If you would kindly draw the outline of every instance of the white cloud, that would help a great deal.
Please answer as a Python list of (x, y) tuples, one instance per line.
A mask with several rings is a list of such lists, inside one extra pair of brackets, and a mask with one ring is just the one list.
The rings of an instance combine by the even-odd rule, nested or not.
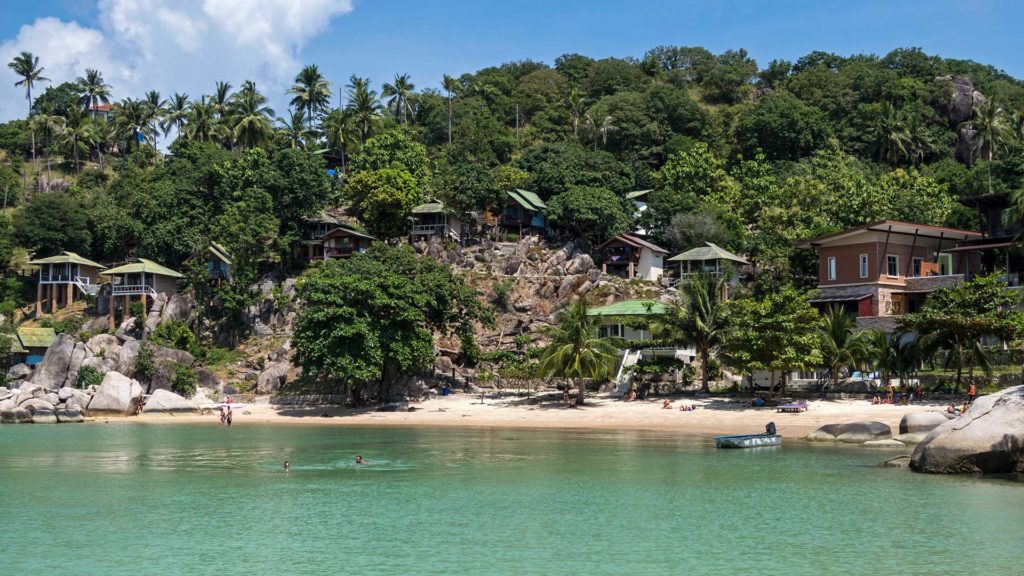
[[(166, 96), (174, 92), (184, 92), (194, 97), (211, 92), (216, 81), (225, 80), (236, 86), (244, 79), (253, 79), (265, 93), (278, 97), (301, 66), (300, 51), (307, 42), (325, 31), (331, 20), (352, 10), (352, 0), (100, 0), (98, 4), (99, 28), (91, 28), (49, 17), (41, 18), (20, 28), (17, 36), (0, 43), (0, 63), (5, 64), (23, 50), (38, 55), (52, 86), (82, 75), (86, 67), (99, 69), (113, 89), (114, 98), (138, 97), (153, 88)], [(8, 81), (0, 84), (0, 121), (23, 116), (27, 109), (23, 91), (13, 88), (14, 75), (7, 69), (0, 76)]]

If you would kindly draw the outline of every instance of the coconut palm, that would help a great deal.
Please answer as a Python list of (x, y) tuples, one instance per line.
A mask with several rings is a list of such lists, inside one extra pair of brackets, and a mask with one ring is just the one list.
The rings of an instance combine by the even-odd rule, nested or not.
[(458, 80), (448, 74), (444, 74), (442, 81), (442, 86), (447, 95), (448, 119), (448, 144), (451, 145), (453, 140), (452, 135), (452, 126), (453, 122), (452, 107), (453, 95), (457, 94), (462, 87)]
[(888, 385), (897, 367), (895, 346), (897, 339), (895, 334), (887, 333), (881, 330), (871, 330), (864, 333), (864, 360), (866, 364), (879, 372), (883, 385)]
[(33, 131), (38, 131), (44, 135), (45, 139), (45, 146), (44, 151), (46, 172), (47, 176), (47, 186), (51, 180), (50, 152), (50, 145), (52, 140), (60, 137), (64, 129), (66, 121), (64, 117), (45, 111), (34, 115), (31, 121)]
[[(26, 91), (26, 98), (28, 102), (29, 112), (30, 117), (32, 113), (32, 89), (36, 82), (45, 82), (50, 80), (42, 75), (44, 68), (39, 65), (39, 58), (28, 52), (23, 51), (8, 64), (8, 67), (16, 73), (21, 79), (15, 83), (15, 86), (24, 86)], [(34, 131), (30, 129), (32, 159), (35, 160), (35, 148)]]
[(243, 84), (240, 90), (232, 96), (230, 104), (231, 115), (230, 122), (233, 127), (232, 134), (239, 147), (245, 149), (259, 147), (268, 141), (273, 132), (272, 119), (274, 115), (274, 110), (265, 105), (267, 99), (256, 88), (255, 83), (247, 80)]
[(337, 108), (328, 113), (323, 122), (324, 132), (329, 150), (336, 150), (340, 153), (342, 173), (346, 172), (346, 154), (349, 145), (353, 143), (356, 132), (353, 125), (353, 114), (351, 110), (346, 108)]
[(168, 136), (172, 128), (175, 130), (176, 137), (180, 137), (184, 126), (188, 118), (190, 104), (188, 94), (176, 93), (171, 99), (167, 101), (161, 126), (164, 136)]
[(598, 141), (601, 140), (603, 145), (607, 146), (607, 139), (609, 132), (616, 128), (613, 124), (613, 118), (609, 115), (604, 116), (598, 123), (591, 114), (588, 112), (584, 114), (584, 126), (590, 134), (593, 142), (593, 149), (597, 151)]
[(277, 117), (277, 134), (286, 140), (291, 148), (304, 148), (308, 142), (313, 141), (317, 135), (316, 131), (307, 126), (305, 109), (301, 108), (289, 110), (288, 118)]
[(348, 100), (346, 108), (350, 110), (353, 116), (353, 121), (358, 131), (360, 147), (372, 134), (376, 123), (379, 117), (380, 105), (376, 92), (369, 88), (369, 80), (352, 75), (346, 88)]
[(857, 325), (854, 317), (839, 307), (834, 306), (821, 318), (819, 328), (821, 336), (821, 351), (824, 364), (828, 367), (833, 389), (838, 388), (840, 370), (844, 367), (854, 367), (864, 357), (865, 351), (864, 340), (854, 333)]
[(67, 145), (71, 148), (76, 171), (76, 175), (80, 175), (79, 146), (85, 139), (92, 129), (90, 119), (82, 113), (76, 109), (71, 109), (66, 117), (66, 122), (60, 138), (61, 142)]
[(76, 78), (75, 82), (79, 95), (79, 102), (83, 110), (90, 110), (92, 119), (96, 119), (96, 109), (100, 103), (106, 104), (110, 103), (110, 92), (111, 86), (105, 83), (101, 73), (94, 69), (86, 69), (85, 75)]
[(578, 140), (578, 131), (580, 120), (586, 101), (584, 95), (574, 86), (565, 100), (565, 104), (569, 108), (572, 118), (573, 136), (574, 140)]
[(539, 371), (540, 375), (566, 378), (569, 384), (575, 383), (578, 387), (577, 404), (582, 404), (585, 400), (585, 380), (609, 378), (614, 374), (618, 350), (623, 344), (620, 339), (611, 337), (598, 337), (599, 321), (597, 317), (589, 316), (586, 301), (582, 298), (577, 298), (569, 307), (558, 312), (555, 317), (555, 326), (545, 331), (551, 342), (543, 351), (540, 358)]
[(387, 102), (387, 108), (392, 111), (397, 121), (408, 124), (410, 115), (413, 114), (412, 97), (415, 86), (410, 81), (409, 74), (396, 74), (393, 83), (384, 83), (382, 89), (381, 95), (385, 98), (390, 98)]
[(217, 81), (214, 93), (211, 97), (210, 103), (213, 107), (214, 112), (220, 117), (226, 117), (229, 113), (228, 107), (231, 94), (231, 84), (223, 81)]
[(97, 153), (100, 170), (104, 170), (104, 162), (103, 149), (113, 138), (114, 128), (114, 124), (103, 118), (96, 118), (90, 120), (87, 126), (87, 130), (82, 134), (83, 141), (92, 149)]
[(144, 106), (145, 122), (147, 126), (146, 134), (152, 137), (151, 144), (156, 145), (155, 139), (160, 130), (166, 113), (167, 101), (163, 99), (158, 91), (150, 90), (145, 95), (143, 100)]
[(992, 186), (991, 165), (997, 151), (1006, 147), (1013, 140), (1013, 130), (1005, 110), (994, 101), (990, 101), (982, 105), (974, 107), (972, 118), (961, 124), (961, 130), (965, 130), (968, 135), (968, 141), (971, 163), (977, 158), (982, 157), (987, 161), (988, 181), (989, 194), (993, 192)]
[(117, 139), (126, 143), (126, 151), (130, 151), (133, 142), (137, 145), (150, 140), (152, 126), (150, 122), (152, 115), (149, 105), (146, 101), (127, 98), (118, 103), (115, 107), (114, 126), (114, 134)]
[(879, 162), (887, 162), (891, 165), (898, 164), (901, 158), (909, 156), (908, 152), (911, 142), (906, 115), (902, 110), (895, 107), (889, 103), (883, 103), (880, 112), (875, 118), (874, 123), (871, 128), (870, 137), (872, 141), (872, 146)]
[(183, 126), (182, 133), (186, 139), (201, 142), (220, 142), (230, 137), (230, 132), (218, 116), (217, 105), (207, 101), (207, 97), (203, 96), (199, 101), (191, 102), (188, 107), (187, 118)]
[(692, 276), (682, 285), (681, 298), (669, 305), (668, 310), (656, 318), (651, 330), (658, 338), (679, 345), (692, 346), (701, 360), (702, 374), (701, 390), (706, 393), (710, 391), (711, 360), (717, 356), (725, 340), (728, 324), (722, 297), (725, 287), (725, 277), (702, 272)]
[(924, 163), (926, 155), (937, 152), (940, 148), (935, 138), (929, 130), (920, 115), (914, 115), (909, 118), (906, 128), (908, 139), (907, 144), (908, 152), (912, 159), (914, 165), (919, 166)]
[(305, 66), (296, 76), (294, 80), (295, 84), (287, 91), (294, 96), (291, 101), (291, 105), (297, 109), (305, 112), (304, 116), (311, 127), (315, 119), (319, 118), (328, 107), (332, 93), (329, 83), (315, 64)]

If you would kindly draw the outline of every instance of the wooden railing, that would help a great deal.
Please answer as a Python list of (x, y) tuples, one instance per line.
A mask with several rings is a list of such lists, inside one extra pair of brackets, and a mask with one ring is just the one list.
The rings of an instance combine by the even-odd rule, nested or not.
[(115, 296), (123, 296), (140, 295), (144, 294), (154, 296), (158, 295), (152, 286), (144, 284), (114, 284), (112, 287), (112, 294)]

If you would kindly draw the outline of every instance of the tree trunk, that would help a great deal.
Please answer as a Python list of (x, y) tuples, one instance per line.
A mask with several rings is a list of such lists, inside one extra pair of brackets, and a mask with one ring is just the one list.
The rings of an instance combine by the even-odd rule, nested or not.
[(708, 369), (710, 357), (709, 351), (703, 348), (701, 351), (702, 375), (702, 381), (701, 392), (707, 394), (710, 392), (709, 383), (709, 371)]
[(586, 388), (584, 379), (581, 378), (577, 380), (578, 391), (577, 389), (577, 397), (576, 402), (577, 406), (581, 406), (584, 404), (586, 396)]
[(448, 145), (451, 146), (452, 144), (452, 102), (451, 93), (449, 90), (448, 99)]

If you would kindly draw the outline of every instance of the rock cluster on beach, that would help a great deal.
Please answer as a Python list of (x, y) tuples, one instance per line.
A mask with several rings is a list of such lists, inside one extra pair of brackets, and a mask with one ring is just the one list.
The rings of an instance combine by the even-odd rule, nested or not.
[(866, 447), (891, 448), (900, 448), (910, 444), (917, 444), (933, 429), (949, 421), (949, 416), (941, 412), (932, 411), (908, 413), (904, 415), (899, 425), (899, 434), (894, 436), (889, 425), (875, 421), (860, 421), (825, 425), (806, 436), (805, 440), (819, 442), (837, 442), (861, 444)]
[(967, 411), (933, 429), (917, 446), (912, 456), (910, 465), (913, 470), (920, 472), (949, 474), (964, 473), (1024, 473), (1024, 386), (1018, 386), (977, 398)]

